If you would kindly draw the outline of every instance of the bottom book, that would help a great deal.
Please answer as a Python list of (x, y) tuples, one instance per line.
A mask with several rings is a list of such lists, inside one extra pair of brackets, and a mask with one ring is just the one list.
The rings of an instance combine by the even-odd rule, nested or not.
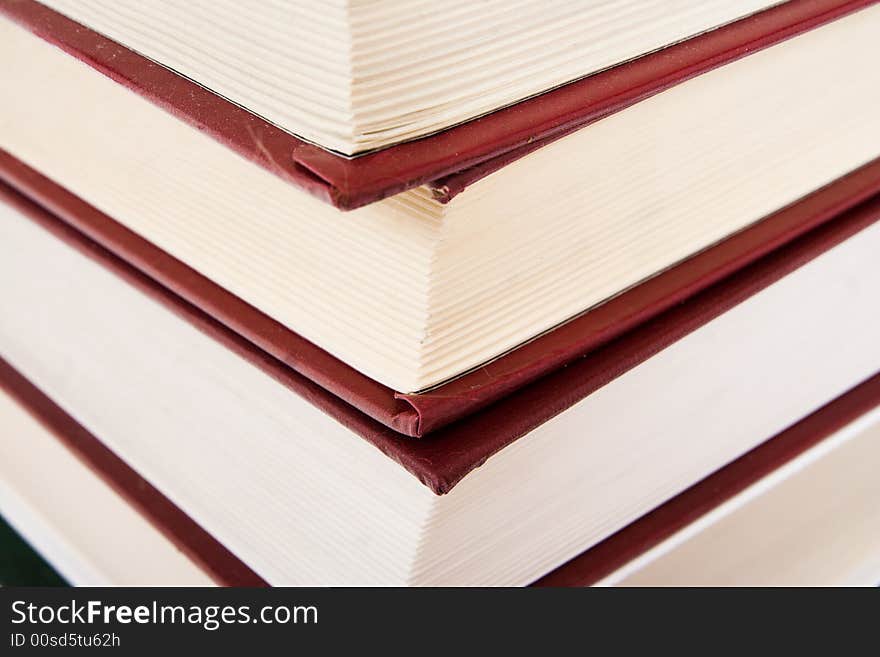
[[(880, 580), (880, 482), (875, 473), (880, 457), (880, 377), (876, 375), (536, 582), (540, 586), (616, 585), (635, 586), (698, 585), (876, 585)], [(160, 522), (163, 514), (179, 512), (145, 481), (140, 499), (131, 500), (131, 481), (140, 478), (122, 464), (116, 481), (101, 475), (101, 460), (116, 459), (92, 435), (10, 366), (0, 360), (0, 424), (6, 439), (0, 443), (0, 509), (12, 524), (72, 585), (212, 585), (216, 580), (180, 549)]]

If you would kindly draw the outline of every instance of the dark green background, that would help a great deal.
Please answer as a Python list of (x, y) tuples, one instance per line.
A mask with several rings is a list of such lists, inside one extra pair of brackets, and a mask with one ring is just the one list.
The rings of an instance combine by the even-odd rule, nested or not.
[(56, 573), (39, 554), (0, 517), (0, 585), (5, 586), (67, 586), (65, 580)]

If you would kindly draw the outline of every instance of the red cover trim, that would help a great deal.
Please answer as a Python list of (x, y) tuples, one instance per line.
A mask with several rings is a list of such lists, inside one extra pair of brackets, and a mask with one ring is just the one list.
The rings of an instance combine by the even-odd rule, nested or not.
[(396, 432), (421, 438), (470, 415), (579, 358), (690, 297), (880, 191), (880, 158), (704, 251), (482, 367), (421, 395), (401, 394), (369, 378), (309, 342), (5, 152), (0, 149), (0, 178), (186, 301), (205, 312), (264, 352), (262, 359), (275, 359)]
[(0, 183), (0, 199), (15, 206), (40, 225), (169, 308), (173, 312), (234, 351), (362, 437), (402, 465), (437, 494), (447, 493), (454, 485), (493, 454), (651, 356), (803, 264), (880, 219), (880, 195), (813, 230), (676, 305), (611, 340), (586, 355), (509, 394), (475, 414), (444, 427), (421, 440), (413, 440), (385, 426), (285, 364), (204, 312), (29, 200)]
[(533, 586), (587, 586), (597, 582), (769, 474), (880, 404), (880, 374), (877, 374), (799, 422), (693, 486), (625, 528), (535, 582)]
[(50, 42), (218, 140), (254, 162), (340, 209), (352, 209), (425, 183), (436, 187), (439, 200), (448, 200), (467, 185), (548, 142), (690, 78), (876, 2), (873, 0), (793, 0), (647, 55), (433, 135), (354, 158), (346, 158), (303, 141), (183, 77), (32, 0), (8, 0), (0, 4), (0, 12)]
[(0, 357), (0, 387), (10, 395), (93, 471), (213, 579), (218, 584), (228, 586), (265, 586), (266, 582), (169, 500), (157, 489), (139, 475), (88, 431), (4, 360)]

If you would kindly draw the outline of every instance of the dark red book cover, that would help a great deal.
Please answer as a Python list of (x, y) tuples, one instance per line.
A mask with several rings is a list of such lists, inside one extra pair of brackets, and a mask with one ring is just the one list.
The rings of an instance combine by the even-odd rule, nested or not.
[[(0, 186), (0, 197), (24, 210), (30, 217), (246, 358), (394, 458), (439, 495), (446, 492), (470, 471), (506, 445), (699, 326), (880, 218), (880, 159), (873, 162), (622, 295), (489, 364), (492, 377), (466, 375), (428, 393), (404, 396), (356, 372), (125, 228), (6, 153), (0, 152), (0, 177), (16, 189)], [(355, 158), (344, 158), (303, 142), (175, 74), (30, 0), (0, 3), (0, 11), (284, 178), (346, 210), (421, 184), (432, 184), (441, 199), (449, 199), (471, 182), (543, 144), (690, 77), (872, 3), (795, 0), (433, 136)], [(193, 554), (210, 554), (209, 570), (227, 583), (259, 583), (259, 579), (191, 522), (162, 497), (155, 521)], [(134, 486), (150, 499), (155, 496), (133, 477), (138, 476), (125, 466), (92, 447), (78, 450), (123, 492)], [(1, 379), (13, 392), (27, 387), (20, 377), (4, 365)], [(605, 568), (582, 563), (573, 570), (585, 582)], [(79, 427), (80, 442), (101, 444)], [(266, 150), (254, 150), (252, 135), (257, 134)]]
[(219, 584), (230, 586), (263, 586), (267, 584), (221, 544), (132, 469), (93, 435), (0, 357), (0, 386), (92, 470), (97, 474), (165, 536)]
[(792, 0), (569, 84), (433, 135), (349, 159), (301, 140), (185, 78), (32, 0), (3, 0), (0, 11), (26, 28), (215, 138), (279, 176), (341, 209), (354, 208), (423, 184), (433, 186), (440, 200), (451, 198), (470, 183), (546, 143), (685, 80), (872, 4), (874, 0)]
[(696, 484), (636, 521), (535, 582), (534, 586), (587, 586), (597, 582), (774, 471), (880, 404), (880, 374), (877, 374)]
[(260, 352), (259, 362), (272, 362), (285, 378), (297, 373), (398, 434), (423, 438), (461, 420), (593, 352), (797, 238), (880, 192), (880, 158), (612, 299), (470, 373), (421, 394), (401, 394), (356, 371), (160, 249), (0, 149), (0, 178), (72, 227), (174, 294), (171, 296), (195, 307), (243, 338), (249, 351)]
[[(107, 230), (119, 241), (139, 239), (52, 183), (6, 156), (0, 159), (0, 168), (32, 195), (45, 200), (51, 211), (72, 211), (67, 222), (0, 182), (0, 201), (10, 203), (54, 235), (95, 260), (208, 335), (216, 339), (397, 461), (437, 494), (446, 493), (469, 472), (498, 451), (630, 369), (818, 255), (880, 219), (880, 194), (832, 218), (833, 213), (852, 204), (853, 190), (864, 192), (862, 177), (880, 166), (876, 163), (816, 195), (806, 204), (821, 206), (823, 220), (813, 222), (809, 232), (799, 219), (785, 227), (771, 252), (762, 236), (750, 237), (748, 231), (735, 236), (746, 241), (745, 264), (731, 263), (726, 276), (716, 273), (717, 263), (704, 262), (713, 281), (683, 293), (674, 279), (668, 294), (675, 300), (660, 299), (664, 309), (630, 322), (625, 331), (613, 324), (605, 341), (591, 343), (590, 350), (524, 385), (513, 386), (489, 404), (417, 440), (390, 427), (355, 403), (372, 382), (291, 333), (303, 346), (297, 356), (306, 366), (294, 367), (243, 334), (239, 325), (221, 322), (215, 309), (188, 298), (187, 291), (205, 286), (206, 294), (216, 294), (231, 319), (249, 308), (154, 248), (140, 255), (154, 269), (143, 271), (104, 246)], [(158, 283), (154, 272), (167, 276), (165, 268), (181, 267), (168, 279), (177, 286)], [(584, 338), (575, 332), (574, 338), (563, 337), (564, 347)], [(539, 352), (552, 359), (562, 347)], [(99, 231), (78, 230), (94, 221)], [(787, 211), (800, 218), (800, 204)], [(544, 342), (553, 346), (555, 338), (548, 334)], [(315, 378), (315, 370), (330, 382)], [(388, 394), (389, 403), (402, 401)], [(586, 340), (595, 340), (593, 333), (586, 333)], [(79, 225), (77, 217), (86, 217), (85, 223)], [(777, 225), (765, 222), (756, 228)], [(575, 321), (562, 328), (570, 331)]]
[[(878, 374), (816, 411), (808, 417), (699, 482), (633, 523), (538, 580), (534, 586), (588, 586), (616, 570), (808, 449), (880, 403), (880, 378)], [(264, 580), (107, 448), (96, 438), (7, 363), (0, 358), (0, 387), (14, 398), (130, 504), (219, 584), (229, 586), (266, 586)]]
[[(205, 89), (31, 0), (0, 3), (2, 12), (77, 57), (300, 186), (331, 199), (356, 198), (364, 203), (428, 181), (447, 199), (474, 180), (551, 140), (685, 79), (843, 15), (871, 3), (822, 0), (794, 0), (430, 137), (350, 160), (301, 141)], [(0, 150), (0, 177), (77, 229), (280, 362), (397, 433), (422, 438), (468, 416), (585, 355), (880, 191), (880, 159), (701, 253), (468, 374), (421, 394), (401, 394), (359, 373)], [(255, 134), (264, 148), (254, 149)]]

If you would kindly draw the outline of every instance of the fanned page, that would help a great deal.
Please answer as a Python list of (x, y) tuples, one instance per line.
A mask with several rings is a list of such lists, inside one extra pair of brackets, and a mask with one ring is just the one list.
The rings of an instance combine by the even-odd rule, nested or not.
[(474, 2), (459, 0), (440, 3), (428, 0), (380, 2), (341, 0), (316, 3), (299, 0), (258, 3), (227, 0), (206, 3), (177, 0), (144, 3), (136, 0), (43, 0), (46, 5), (185, 76), (293, 134), (342, 154), (355, 154), (428, 135), (774, 5), (774, 0), (574, 1), (537, 2), (533, 0)]

